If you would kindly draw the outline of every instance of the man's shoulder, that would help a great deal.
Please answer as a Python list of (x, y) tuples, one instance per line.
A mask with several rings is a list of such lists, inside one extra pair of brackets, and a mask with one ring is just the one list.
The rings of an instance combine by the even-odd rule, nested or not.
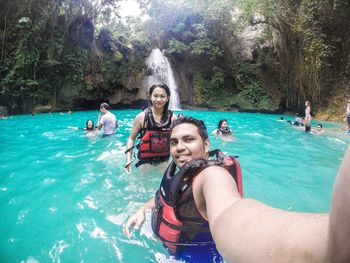
[(103, 116), (105, 116), (109, 118), (116, 118), (115, 114), (109, 111), (110, 112), (108, 112)]

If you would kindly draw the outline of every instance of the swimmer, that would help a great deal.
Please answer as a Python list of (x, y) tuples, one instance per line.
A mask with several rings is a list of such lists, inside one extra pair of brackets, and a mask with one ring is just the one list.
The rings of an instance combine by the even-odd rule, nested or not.
[(284, 119), (284, 117), (279, 117), (281, 118), (276, 121), (282, 122), (286, 121)]
[(78, 130), (82, 130), (90, 132), (95, 131), (96, 131), (96, 127), (94, 126), (94, 122), (90, 119), (86, 121), (86, 123), (85, 128), (78, 127), (72, 126), (68, 126), (68, 128)]
[(305, 132), (309, 132), (307, 130), (307, 126), (310, 126), (311, 129), (311, 122), (312, 118), (311, 113), (311, 103), (308, 101), (306, 101), (305, 104), (305, 117), (304, 121), (305, 125)]
[(89, 131), (95, 131), (96, 129), (95, 125), (94, 127), (94, 122), (91, 120), (87, 120), (86, 123), (86, 128), (85, 126), (84, 130)]
[(177, 117), (172, 111), (168, 109), (170, 97), (170, 90), (166, 84), (162, 83), (156, 83), (150, 87), (149, 94), (149, 99), (152, 107), (147, 108), (135, 117), (132, 129), (128, 139), (125, 154), (126, 152), (126, 160), (125, 169), (126, 173), (130, 174), (132, 170), (132, 155), (135, 144), (136, 137), (139, 136), (140, 140), (139, 146), (137, 167), (143, 164), (152, 164), (154, 165), (159, 164), (168, 160), (170, 155), (169, 150), (169, 132), (171, 124)]
[(320, 122), (319, 124), (317, 124), (316, 128), (313, 132), (313, 134), (318, 135), (325, 133), (324, 132), (323, 126)]
[[(153, 211), (152, 224), (153, 230), (170, 252), (180, 259), (186, 250), (207, 246), (211, 249), (202, 249), (201, 253), (205, 253), (205, 262), (214, 262), (220, 256), (214, 252), (217, 248), (224, 260), (230, 262), (350, 262), (350, 219), (350, 197), (348, 189), (350, 188), (350, 147), (348, 147), (338, 172), (333, 192), (329, 214), (319, 214), (292, 212), (271, 207), (251, 198), (242, 198), (240, 184), (233, 175), (232, 166), (237, 172), (237, 163), (231, 158), (216, 159), (217, 163), (209, 160), (209, 154), (210, 142), (203, 122), (189, 117), (184, 117), (175, 121), (172, 128), (170, 140), (170, 150), (173, 161), (164, 175), (161, 185), (155, 196), (140, 208), (137, 213), (129, 218), (123, 230), (127, 237), (131, 237), (131, 226), (138, 230), (145, 221), (145, 212), (148, 208)], [(204, 242), (195, 239), (203, 234), (207, 234)], [(165, 203), (165, 199), (174, 199), (175, 203)], [(180, 237), (184, 239), (187, 245), (183, 246)], [(176, 165), (180, 170), (175, 174)], [(164, 229), (158, 229), (161, 224)], [(213, 243), (209, 241), (212, 235)]]
[(100, 130), (103, 126), (103, 137), (109, 136), (115, 134), (116, 132), (116, 128), (118, 128), (118, 123), (115, 115), (111, 112), (110, 111), (110, 106), (106, 103), (105, 102), (100, 105), (100, 111), (103, 115), (102, 114), (102, 118), (100, 114), (99, 113), (97, 124), (97, 129)]
[(304, 120), (300, 117), (299, 113), (296, 113), (295, 116), (294, 123), (292, 123), (296, 126), (304, 126)]
[(218, 123), (218, 125), (216, 129), (212, 132), (212, 134), (221, 135), (227, 136), (228, 135), (232, 135), (233, 132), (232, 131), (229, 127), (228, 125), (228, 121), (225, 119), (221, 119)]

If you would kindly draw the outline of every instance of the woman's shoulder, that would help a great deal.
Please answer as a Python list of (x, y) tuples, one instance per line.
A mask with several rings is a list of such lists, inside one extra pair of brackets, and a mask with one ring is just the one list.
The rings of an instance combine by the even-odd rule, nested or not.
[(138, 113), (135, 118), (134, 121), (143, 121), (143, 120), (145, 117), (145, 111), (141, 111), (143, 112)]

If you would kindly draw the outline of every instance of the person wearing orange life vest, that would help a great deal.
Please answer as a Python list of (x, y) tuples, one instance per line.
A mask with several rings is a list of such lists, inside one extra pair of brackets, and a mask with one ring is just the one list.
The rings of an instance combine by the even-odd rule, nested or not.
[(168, 160), (170, 155), (169, 150), (169, 140), (171, 123), (176, 119), (176, 115), (172, 111), (168, 109), (170, 97), (170, 91), (167, 85), (163, 83), (156, 83), (150, 87), (149, 96), (151, 106), (140, 113), (135, 117), (132, 130), (128, 139), (125, 154), (126, 152), (126, 160), (125, 171), (130, 174), (132, 170), (132, 154), (135, 140), (138, 134), (140, 135), (140, 142), (138, 146), (139, 149), (138, 156), (139, 161), (136, 163), (136, 167), (144, 163), (157, 164)]
[[(350, 262), (350, 219), (350, 197), (348, 189), (350, 188), (350, 147), (348, 147), (338, 173), (336, 180), (331, 203), (331, 210), (329, 214), (317, 214), (293, 212), (274, 208), (250, 198), (242, 198), (239, 184), (226, 167), (218, 165), (211, 165), (195, 173), (195, 177), (175, 179), (187, 165), (191, 163), (192, 169), (197, 169), (192, 164), (196, 160), (209, 161), (209, 149), (210, 143), (208, 139), (204, 140), (202, 136), (206, 131), (199, 125), (185, 117), (177, 119), (173, 125), (170, 141), (170, 150), (173, 161), (180, 170), (173, 179), (184, 183), (190, 180), (195, 206), (202, 218), (208, 219), (211, 233), (216, 246), (226, 262), (320, 262)], [(165, 205), (172, 206), (162, 201), (160, 205), (156, 203), (162, 199), (156, 196), (150, 200), (128, 219), (123, 229), (126, 236), (131, 237), (130, 228), (139, 229), (145, 220), (145, 210), (152, 209), (156, 221), (159, 214), (165, 215), (164, 209), (170, 210)], [(159, 237), (171, 250), (181, 242), (166, 242), (178, 235), (177, 231), (187, 231), (181, 228), (181, 219), (174, 217), (171, 224), (162, 219), (164, 231)], [(162, 196), (182, 194), (176, 191), (166, 192), (165, 182), (162, 182), (162, 186), (156, 195), (163, 191)], [(177, 219), (179, 228), (173, 227)], [(174, 173), (167, 172), (165, 177)], [(209, 259), (202, 262), (213, 262)]]

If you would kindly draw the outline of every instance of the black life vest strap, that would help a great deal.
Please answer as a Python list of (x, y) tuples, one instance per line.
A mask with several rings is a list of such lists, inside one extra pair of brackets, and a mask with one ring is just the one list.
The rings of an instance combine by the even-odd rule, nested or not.
[(170, 223), (167, 221), (162, 217), (160, 217), (161, 222), (162, 222), (166, 225), (172, 229), (187, 232), (195, 232), (204, 233), (208, 233), (210, 232), (209, 227), (203, 227), (202, 224), (197, 224), (197, 226), (180, 226)]
[(170, 241), (161, 237), (162, 236), (155, 235), (154, 236), (162, 242), (169, 245), (180, 246), (186, 247), (203, 246), (207, 246), (215, 243), (213, 242), (215, 241), (207, 241), (189, 242), (184, 243), (178, 242), (176, 242)]
[[(143, 164), (147, 164), (156, 165), (160, 163), (168, 160), (169, 158), (169, 156), (163, 156), (159, 157), (151, 157), (140, 159), (139, 159), (135, 165), (135, 167), (138, 167)], [(135, 158), (136, 160), (136, 157)]]

